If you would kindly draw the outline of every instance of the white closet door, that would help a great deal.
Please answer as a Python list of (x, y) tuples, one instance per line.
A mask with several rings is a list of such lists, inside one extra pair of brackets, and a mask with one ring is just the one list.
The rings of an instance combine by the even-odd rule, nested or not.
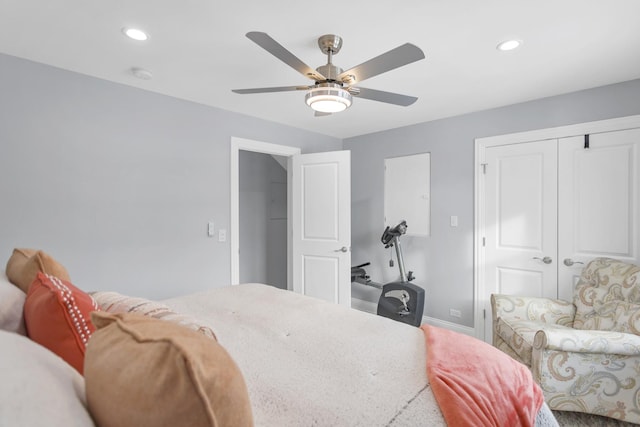
[(350, 165), (350, 151), (336, 151), (290, 156), (292, 175), (292, 262), (293, 291), (350, 307), (351, 303), (351, 287), (350, 272), (351, 264)]
[(557, 298), (557, 162), (556, 139), (518, 144), (488, 147), (485, 154), (485, 261), (484, 280), (485, 286), (484, 307), (489, 316), (485, 323), (485, 338), (491, 338), (490, 299), (491, 293)]
[(640, 129), (634, 129), (589, 135), (589, 148), (585, 150), (585, 137), (581, 136), (559, 139), (559, 247), (558, 254), (559, 298), (571, 301), (574, 287), (584, 263), (596, 257), (605, 256), (639, 264), (640, 213), (639, 209), (640, 191)]

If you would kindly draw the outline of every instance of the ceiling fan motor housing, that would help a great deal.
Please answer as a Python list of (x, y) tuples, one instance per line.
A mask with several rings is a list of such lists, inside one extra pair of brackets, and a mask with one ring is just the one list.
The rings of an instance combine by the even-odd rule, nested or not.
[(321, 66), (316, 69), (319, 73), (326, 77), (326, 82), (335, 82), (342, 83), (336, 79), (343, 71), (341, 68), (332, 64), (328, 64)]

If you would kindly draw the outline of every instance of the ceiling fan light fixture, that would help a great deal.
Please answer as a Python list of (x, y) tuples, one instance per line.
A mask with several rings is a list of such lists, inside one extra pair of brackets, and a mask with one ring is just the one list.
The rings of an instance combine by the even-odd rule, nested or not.
[(338, 84), (332, 83), (321, 83), (310, 89), (305, 98), (306, 104), (316, 111), (326, 113), (335, 113), (343, 111), (352, 105), (352, 95)]

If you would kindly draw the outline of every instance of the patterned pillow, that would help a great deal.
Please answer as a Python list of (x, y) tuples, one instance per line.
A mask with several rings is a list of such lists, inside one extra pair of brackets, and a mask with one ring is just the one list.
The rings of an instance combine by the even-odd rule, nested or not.
[(126, 296), (116, 292), (101, 291), (91, 293), (91, 295), (96, 301), (101, 310), (111, 313), (136, 313), (151, 317), (176, 323), (198, 332), (212, 339), (217, 339), (215, 334), (211, 328), (200, 324), (193, 317), (186, 315), (177, 313), (173, 311), (167, 306), (158, 302), (152, 301), (142, 298)]
[(90, 319), (90, 312), (98, 310), (98, 306), (91, 297), (68, 282), (53, 276), (46, 275), (40, 272), (31, 286), (27, 295), (24, 307), (24, 314), (27, 334), (31, 339), (47, 348), (62, 358), (82, 374), (86, 345), (95, 329)]
[(595, 315), (588, 318), (585, 322), (585, 329), (600, 330), (605, 330), (640, 335), (640, 304), (637, 304), (625, 301), (611, 301), (603, 303), (594, 303)]
[(574, 329), (611, 330), (613, 319), (609, 310), (605, 310), (604, 315), (599, 314), (597, 307), (601, 307), (604, 303), (626, 301), (640, 305), (640, 267), (632, 264), (609, 258), (596, 258), (586, 265), (575, 288), (573, 302), (576, 307), (576, 314), (574, 320)]

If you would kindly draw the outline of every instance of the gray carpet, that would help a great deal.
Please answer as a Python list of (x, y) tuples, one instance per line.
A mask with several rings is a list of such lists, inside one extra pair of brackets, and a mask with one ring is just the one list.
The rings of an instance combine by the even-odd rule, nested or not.
[(558, 421), (558, 424), (562, 427), (590, 427), (594, 426), (601, 427), (627, 427), (636, 426), (638, 425), (610, 418), (582, 413), (561, 411), (552, 411)]

